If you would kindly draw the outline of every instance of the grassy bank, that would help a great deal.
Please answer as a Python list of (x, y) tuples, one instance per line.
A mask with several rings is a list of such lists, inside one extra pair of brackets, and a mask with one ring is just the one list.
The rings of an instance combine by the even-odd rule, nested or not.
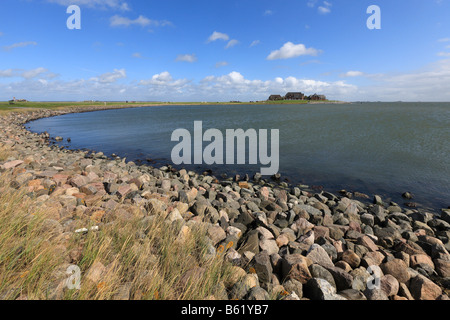
[[(4, 172), (0, 177), (0, 299), (66, 299), (70, 300), (125, 299), (201, 300), (223, 296), (225, 283), (233, 276), (230, 264), (224, 262), (223, 254), (209, 255), (205, 239), (206, 231), (201, 224), (188, 227), (175, 223), (169, 224), (163, 216), (153, 215), (127, 220), (116, 219), (100, 225), (100, 230), (79, 233), (60, 230), (63, 221), (56, 222), (52, 213), (42, 205), (42, 199), (34, 199), (27, 196), (27, 187), (16, 190), (9, 187), (11, 175)], [(71, 290), (67, 287), (68, 271), (70, 266), (77, 266), (81, 271), (81, 279), (80, 288)], [(92, 216), (81, 215), (77, 217), (77, 225), (84, 226), (89, 230), (100, 223)], [(4, 148), (0, 151), (3, 158), (7, 157), (8, 152)]]
[[(123, 106), (131, 107), (136, 106), (149, 106), (172, 105), (255, 105), (268, 104), (272, 105), (295, 104), (301, 104), (334, 103), (339, 103), (339, 101), (326, 101), (316, 102), (292, 100), (284, 100), (282, 101), (267, 101), (245, 102), (134, 102), (130, 103), (122, 102), (106, 102), (106, 105), (114, 107)], [(10, 105), (9, 102), (0, 102), (0, 114), (3, 114), (14, 111), (14, 112), (27, 110), (38, 109), (61, 110), (71, 107), (105, 107), (105, 102), (18, 102)]]

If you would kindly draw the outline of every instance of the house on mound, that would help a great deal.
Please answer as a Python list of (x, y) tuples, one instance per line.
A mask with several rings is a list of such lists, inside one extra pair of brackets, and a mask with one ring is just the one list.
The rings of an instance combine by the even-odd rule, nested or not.
[(285, 96), (284, 100), (303, 100), (305, 99), (305, 95), (303, 93), (299, 92), (288, 92)]
[(271, 101), (279, 101), (283, 100), (283, 97), (280, 95), (271, 95), (268, 100)]

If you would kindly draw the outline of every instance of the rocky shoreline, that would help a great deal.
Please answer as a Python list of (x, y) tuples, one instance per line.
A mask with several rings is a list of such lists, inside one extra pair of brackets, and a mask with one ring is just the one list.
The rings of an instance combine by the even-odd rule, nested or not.
[[(95, 230), (99, 230), (110, 217), (109, 212), (115, 210), (115, 215), (128, 216), (130, 207), (140, 207), (144, 219), (151, 214), (163, 214), (168, 221), (184, 224), (187, 228), (192, 223), (206, 223), (211, 254), (223, 253), (224, 258), (232, 264), (236, 280), (225, 284), (222, 296), (216, 299), (262, 300), (276, 297), (285, 300), (448, 300), (450, 285), (450, 209), (433, 212), (420, 209), (404, 209), (394, 203), (385, 203), (376, 195), (372, 201), (356, 200), (348, 193), (337, 195), (265, 180), (258, 176), (228, 179), (167, 167), (155, 168), (137, 165), (119, 158), (109, 159), (100, 152), (72, 151), (51, 144), (48, 134), (37, 134), (27, 131), (24, 125), (31, 120), (76, 112), (95, 111), (112, 107), (88, 109), (84, 107), (57, 111), (45, 110), (7, 114), (0, 118), (0, 147), (11, 149), (11, 155), (0, 163), (0, 172), (9, 176), (9, 188), (27, 187), (31, 197), (47, 206), (53, 216), (54, 228), (64, 232), (87, 232), (77, 223), (76, 216), (91, 214), (98, 223)], [(196, 266), (191, 272), (200, 272)]]

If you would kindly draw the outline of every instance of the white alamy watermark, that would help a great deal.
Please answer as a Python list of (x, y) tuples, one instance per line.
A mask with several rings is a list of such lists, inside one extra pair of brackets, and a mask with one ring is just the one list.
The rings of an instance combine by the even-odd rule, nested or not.
[(66, 280), (65, 284), (68, 289), (71, 290), (75, 289), (78, 290), (81, 288), (81, 271), (79, 267), (75, 265), (70, 265), (67, 269), (65, 274), (70, 275)]
[(381, 28), (381, 10), (379, 6), (375, 5), (372, 5), (367, 8), (367, 14), (371, 14), (367, 21), (367, 28), (370, 30), (376, 30), (374, 29), (380, 30)]
[[(171, 157), (172, 161), (175, 165), (179, 165), (183, 164), (188, 165), (193, 164), (200, 165), (204, 164), (209, 165), (245, 165), (243, 164), (256, 165), (260, 164), (267, 167), (261, 167), (260, 171), (262, 175), (273, 175), (278, 173), (279, 167), (279, 129), (270, 129), (270, 156), (268, 146), (269, 144), (268, 129), (249, 129), (245, 131), (242, 129), (227, 129), (224, 135), (219, 129), (209, 129), (203, 132), (203, 121), (195, 121), (194, 126), (193, 139), (190, 131), (186, 129), (177, 129), (172, 133), (171, 142), (179, 142), (172, 150)], [(203, 142), (210, 142), (205, 147)]]
[(80, 30), (81, 28), (81, 10), (79, 6), (75, 5), (71, 5), (67, 8), (66, 12), (67, 14), (71, 14), (67, 20), (66, 24), (68, 29), (70, 30), (74, 30), (75, 29)]
[(368, 277), (367, 282), (367, 288), (371, 290), (377, 289), (378, 290), (382, 289), (381, 288), (381, 278), (383, 274), (381, 268), (378, 266), (368, 266), (367, 270), (370, 276)]

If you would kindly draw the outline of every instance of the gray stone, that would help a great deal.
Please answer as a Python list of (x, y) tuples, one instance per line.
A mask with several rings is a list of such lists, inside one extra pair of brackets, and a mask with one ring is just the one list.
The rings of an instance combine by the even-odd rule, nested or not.
[(304, 288), (304, 295), (312, 300), (347, 300), (344, 298), (336, 294), (336, 290), (330, 283), (323, 279), (312, 278), (308, 281)]
[(303, 287), (302, 283), (294, 279), (288, 279), (283, 285), (287, 292), (291, 294), (294, 293), (300, 298), (304, 297), (303, 296)]
[(248, 293), (247, 300), (252, 301), (262, 301), (269, 300), (269, 295), (267, 292), (267, 291), (260, 287), (254, 287), (250, 289)]
[(368, 301), (369, 300), (389, 300), (389, 299), (385, 293), (380, 289), (376, 288), (368, 288), (363, 292)]
[(254, 260), (254, 267), (261, 283), (270, 283), (272, 276), (273, 270), (270, 257), (267, 251), (263, 251), (255, 255)]
[(277, 253), (279, 249), (277, 244), (275, 240), (262, 239), (259, 243), (260, 249), (263, 251), (267, 251), (269, 255), (271, 255)]
[(314, 278), (323, 279), (329, 282), (332, 286), (336, 288), (336, 285), (333, 277), (331, 273), (323, 267), (317, 264), (314, 264), (309, 267), (309, 268), (311, 275)]
[(331, 274), (333, 277), (335, 281), (336, 285), (338, 291), (341, 291), (352, 288), (353, 281), (353, 277), (348, 273), (341, 269), (337, 267), (325, 267)]
[(367, 299), (361, 291), (353, 289), (348, 289), (346, 290), (340, 291), (338, 294), (348, 300), (355, 301), (367, 300)]
[(323, 247), (317, 244), (312, 244), (308, 252), (307, 257), (308, 258), (314, 263), (315, 263), (324, 267), (333, 267), (334, 265), (330, 257)]

